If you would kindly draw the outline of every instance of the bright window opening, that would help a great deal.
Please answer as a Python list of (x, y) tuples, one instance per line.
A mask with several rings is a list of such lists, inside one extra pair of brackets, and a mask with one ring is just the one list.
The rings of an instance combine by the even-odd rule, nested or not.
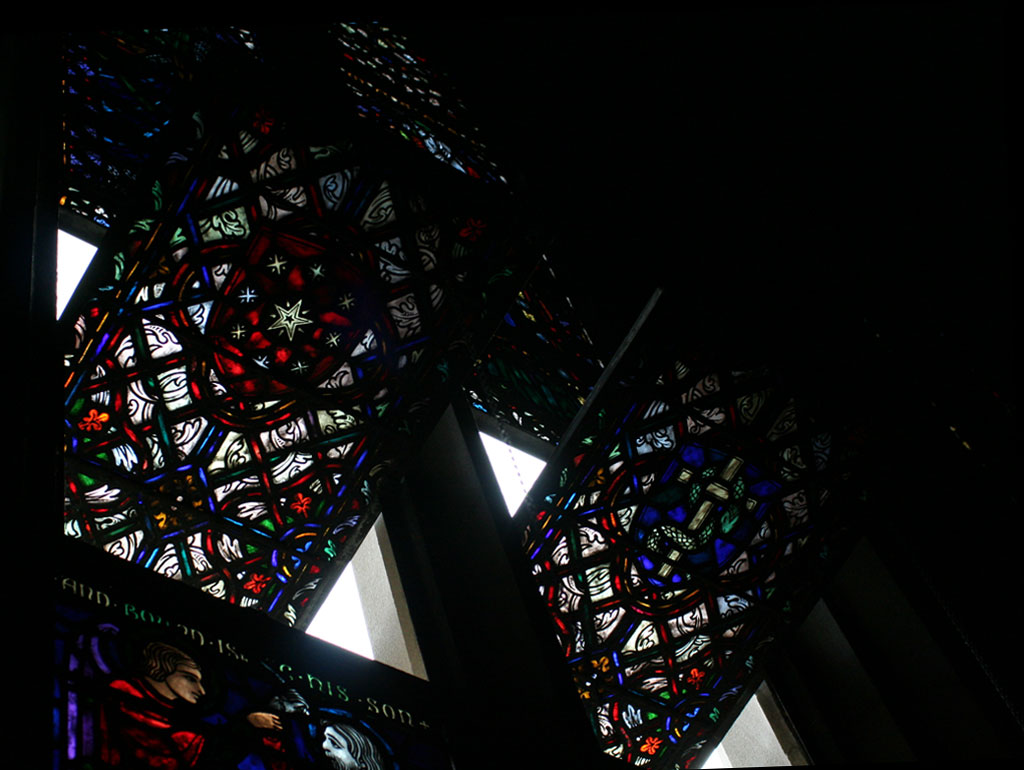
[[(702, 767), (709, 770), (713, 768), (758, 767), (805, 765), (809, 763), (798, 741), (783, 718), (771, 688), (764, 682), (748, 702), (719, 744)], [(770, 719), (767, 712), (772, 712), (776, 718)]]
[(318, 638), (370, 659), (375, 659), (362, 603), (356, 583), (353, 564), (351, 561), (327, 596), (307, 629), (307, 633)]
[(732, 767), (723, 747), (720, 743), (714, 750), (705, 763), (701, 767), (707, 770), (717, 770), (720, 768), (728, 768)]
[(57, 247), (57, 287), (56, 318), (60, 317), (94, 256), (97, 250), (95, 246), (72, 235), (62, 230), (58, 230)]
[(425, 679), (426, 673), (383, 518), (379, 519), (369, 531), (348, 565), (329, 593), (306, 631), (311, 635), (355, 653)]
[(544, 468), (545, 462), (527, 453), (517, 449), (485, 433), (479, 433), (510, 515), (514, 515)]
[[(309, 634), (350, 651), (420, 676), (426, 676), (404, 602), (404, 596), (393, 568), (393, 561), (382, 522), (378, 522), (328, 595), (307, 629)], [(543, 461), (487, 435), (480, 433), (510, 515), (515, 513), (545, 465)]]

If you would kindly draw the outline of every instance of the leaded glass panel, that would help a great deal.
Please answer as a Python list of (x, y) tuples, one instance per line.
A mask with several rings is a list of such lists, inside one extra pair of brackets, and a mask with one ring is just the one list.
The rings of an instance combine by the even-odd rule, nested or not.
[(381, 22), (336, 23), (330, 30), (339, 46), (338, 64), (341, 72), (356, 98), (357, 113), (384, 128), (462, 174), (493, 183), (506, 183), (487, 151), (474, 126), (467, 120), (465, 106), (452, 89), (427, 63), (423, 57), (414, 53), (403, 36)]
[(154, 157), (159, 160), (160, 139), (189, 98), (190, 85), (213, 50), (230, 49), (238, 55), (250, 55), (254, 45), (250, 33), (240, 29), (209, 30), (200, 28), (186, 31), (181, 29), (105, 30), (78, 30), (64, 38), (62, 124), (64, 186), (61, 204), (66, 210), (108, 228), (119, 212), (132, 209), (136, 188)]
[(172, 578), (187, 581), (217, 596), (295, 623), (322, 577), (339, 570), (371, 521), (375, 487), (385, 468), (429, 424), (456, 369), (468, 363), (487, 283), (492, 296), (501, 292), (492, 281), (516, 263), (493, 198), (404, 175), (365, 146), (353, 146), (339, 123), (333, 145), (312, 145), (267, 106), (259, 105), (196, 120), (203, 129), (191, 147), (174, 152), (153, 192), (152, 215), (133, 224), (127, 245), (99, 261), (96, 293), (77, 314), (66, 385), (66, 533)]
[(553, 445), (557, 443), (582, 405), (601, 372), (602, 363), (563, 286), (558, 280), (549, 261), (543, 257), (526, 285), (506, 312), (501, 325), (477, 363), (466, 392), (476, 409), (494, 418), (507, 428), (524, 431)]
[(674, 761), (689, 765), (699, 755), (717, 725), (753, 683), (760, 650), (803, 602), (803, 592), (813, 591), (838, 528), (831, 502), (837, 466), (833, 432), (817, 423), (780, 387), (776, 374), (766, 368), (736, 369), (674, 358), (669, 365), (645, 367), (625, 385), (602, 397), (604, 427), (579, 434), (591, 436), (564, 450), (554, 483), (525, 525), (523, 544), (538, 590), (553, 619), (557, 638), (599, 741), (605, 752), (636, 765)]

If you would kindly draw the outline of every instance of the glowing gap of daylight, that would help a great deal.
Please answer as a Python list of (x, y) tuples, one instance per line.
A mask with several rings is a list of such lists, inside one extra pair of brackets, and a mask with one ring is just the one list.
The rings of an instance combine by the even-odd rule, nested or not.
[[(328, 595), (307, 629), (307, 633), (328, 642), (371, 659), (374, 657), (364, 611), (355, 580), (351, 562)], [(516, 511), (543, 468), (544, 462), (485, 434), (480, 434), (511, 516)]]
[(722, 745), (720, 743), (709, 756), (707, 760), (701, 767), (704, 770), (717, 770), (721, 768), (731, 768), (732, 766)]
[(329, 593), (307, 629), (306, 633), (370, 659), (374, 659), (369, 633), (351, 561)]
[(62, 230), (58, 230), (57, 245), (57, 285), (56, 318), (60, 317), (96, 252), (96, 247)]
[(523, 451), (516, 449), (493, 437), (481, 432), (480, 435), (489, 460), (492, 466), (510, 515), (514, 515), (528, 492), (545, 466), (543, 461)]

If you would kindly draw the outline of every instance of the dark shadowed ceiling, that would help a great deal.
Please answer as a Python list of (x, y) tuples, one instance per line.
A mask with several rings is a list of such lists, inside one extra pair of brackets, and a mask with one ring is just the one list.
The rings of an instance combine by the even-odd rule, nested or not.
[(1009, 248), (1003, 13), (1001, 4), (974, 3), (745, 5), (728, 3), (675, 14), (606, 14), (403, 20), (394, 24), (455, 79), (498, 155), (521, 181), (556, 270), (571, 283), (573, 298), (598, 343), (609, 355), (656, 286), (666, 287), (670, 313), (661, 333), (696, 348), (714, 347), (736, 361), (764, 357), (784, 366), (802, 392), (833, 413), (863, 415), (869, 424), (869, 520), (863, 523), (895, 570), (968, 630), (972, 645), (1019, 697), (1014, 638), (998, 630), (1007, 601), (1022, 590), (1018, 559), (1003, 544), (1021, 542), (1017, 482), (1014, 278)]
[(1006, 231), (1006, 189), (1000, 16), (991, 6), (941, 3), (886, 7), (819, 3), (782, 10), (738, 5), (666, 15), (591, 15), (414, 21), (400, 25), (457, 81), (498, 155), (521, 177), (552, 242), (547, 252), (581, 287), (577, 301), (597, 332), (617, 336), (655, 285), (679, 287), (681, 325), (750, 327), (748, 338), (784, 348), (779, 335), (828, 339), (866, 321), (873, 331), (896, 326), (922, 335), (976, 323), (1005, 307)]

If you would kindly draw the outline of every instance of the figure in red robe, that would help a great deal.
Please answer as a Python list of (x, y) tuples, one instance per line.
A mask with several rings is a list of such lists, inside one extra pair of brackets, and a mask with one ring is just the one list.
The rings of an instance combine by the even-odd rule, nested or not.
[(108, 686), (107, 699), (101, 713), (101, 758), (108, 765), (114, 767), (168, 770), (183, 770), (197, 766), (206, 740), (200, 731), (202, 725), (187, 712), (189, 705), (194, 705), (205, 693), (202, 684), (202, 673), (197, 663), (181, 650), (161, 642), (152, 642), (143, 649), (145, 675), (137, 678), (113, 680)]

